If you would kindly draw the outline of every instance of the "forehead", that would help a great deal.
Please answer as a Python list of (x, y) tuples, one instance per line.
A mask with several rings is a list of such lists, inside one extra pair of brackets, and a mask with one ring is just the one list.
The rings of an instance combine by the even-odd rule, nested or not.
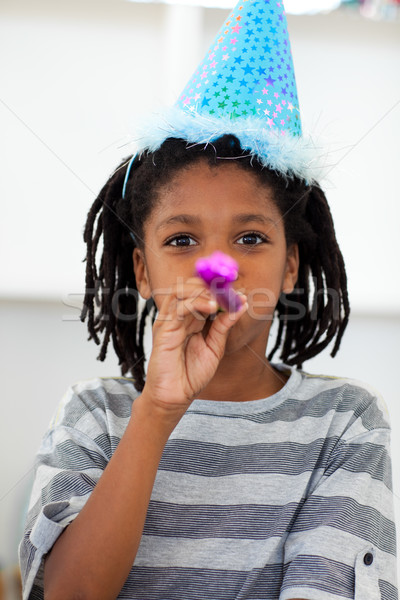
[(210, 166), (206, 163), (201, 161), (177, 173), (167, 184), (160, 186), (152, 216), (155, 219), (164, 218), (168, 214), (198, 210), (206, 214), (213, 214), (221, 216), (233, 215), (240, 211), (264, 211), (269, 214), (273, 213), (279, 216), (279, 212), (275, 204), (273, 190), (270, 185), (261, 183), (260, 178), (249, 170), (237, 166), (232, 162), (224, 162), (217, 166)]

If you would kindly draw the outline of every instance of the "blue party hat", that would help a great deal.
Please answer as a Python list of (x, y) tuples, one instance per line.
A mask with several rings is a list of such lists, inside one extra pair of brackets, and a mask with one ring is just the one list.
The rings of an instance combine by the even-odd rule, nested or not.
[(188, 82), (176, 105), (182, 109), (198, 114), (228, 117), (233, 120), (256, 116), (261, 126), (273, 131), (282, 136), (288, 133), (297, 136), (301, 134), (299, 104), (286, 18), (282, 2), (263, 0), (245, 0), (238, 3), (221, 28), (207, 53), (205, 58)]
[(233, 134), (238, 138), (243, 149), (259, 159), (262, 164), (287, 176), (295, 175), (309, 182), (319, 179), (321, 172), (315, 147), (311, 139), (303, 137), (296, 83), (286, 17), (282, 1), (270, 0), (240, 0), (222, 26), (202, 61), (180, 95), (174, 107), (151, 117), (150, 121), (142, 122), (138, 151), (156, 151), (167, 137), (181, 138), (192, 144), (208, 144), (225, 134)]

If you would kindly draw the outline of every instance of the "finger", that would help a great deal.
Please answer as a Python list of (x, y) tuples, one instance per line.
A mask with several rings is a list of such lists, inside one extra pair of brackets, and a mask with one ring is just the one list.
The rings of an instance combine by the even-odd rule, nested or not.
[(214, 298), (213, 294), (200, 278), (196, 278), (192, 277), (184, 283), (177, 284), (175, 290), (176, 288), (176, 296), (178, 299), (182, 299), (201, 296), (207, 299)]
[(197, 276), (195, 276), (188, 278), (185, 282), (185, 284), (198, 286), (203, 287), (205, 287), (205, 284), (203, 279)]
[(164, 295), (161, 301), (156, 319), (157, 321), (173, 320), (176, 318), (181, 319), (190, 314), (201, 319), (206, 318), (211, 314), (217, 312), (218, 306), (215, 299), (206, 288), (197, 286), (194, 287), (189, 285), (174, 292)]
[(248, 306), (247, 297), (243, 295), (240, 296), (242, 304), (239, 310), (235, 313), (223, 312), (219, 313), (213, 321), (207, 334), (206, 341), (210, 348), (214, 351), (217, 356), (222, 356), (228, 335), (230, 330), (248, 310)]
[(203, 330), (209, 316), (215, 314), (217, 310), (217, 303), (213, 300), (206, 300), (200, 297), (196, 297), (180, 301), (172, 298), (166, 311), (159, 313), (153, 326), (153, 345), (156, 343), (165, 343), (170, 344), (174, 347), (182, 343), (190, 336)]
[(177, 302), (177, 318), (182, 319), (189, 315), (203, 322), (208, 316), (217, 313), (218, 305), (215, 299), (211, 297), (193, 296)]
[(191, 278), (186, 282), (179, 282), (169, 288), (165, 288), (153, 290), (153, 298), (155, 301), (158, 308), (158, 312), (164, 313), (169, 313), (175, 309), (175, 300), (184, 300), (188, 298), (192, 298), (201, 297), (207, 300), (214, 299), (214, 297), (204, 283), (200, 278)]
[(241, 306), (236, 312), (232, 312), (224, 311), (219, 312), (216, 321), (217, 325), (219, 324), (223, 326), (223, 328), (229, 330), (242, 316), (247, 311), (249, 307), (247, 298), (244, 294), (240, 294), (239, 297), (241, 302)]

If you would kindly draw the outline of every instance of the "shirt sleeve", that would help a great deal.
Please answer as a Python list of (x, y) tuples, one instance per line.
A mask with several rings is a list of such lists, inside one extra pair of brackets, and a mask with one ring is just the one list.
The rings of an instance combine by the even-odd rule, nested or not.
[(355, 408), (347, 427), (336, 443), (321, 474), (304, 500), (285, 544), (284, 577), (279, 600), (302, 598), (309, 600), (397, 600), (396, 533), (395, 529), (390, 450), (390, 428), (384, 415), (385, 409), (380, 400), (374, 398), (369, 402), (364, 401)]
[(43, 598), (43, 570), (44, 558), (64, 529), (68, 526), (81, 510), (108, 463), (109, 457), (104, 410), (89, 401), (89, 395), (83, 398), (70, 389), (64, 397), (57, 414), (44, 437), (37, 456), (35, 478), (28, 511), (24, 536), (20, 544), (19, 552), (23, 590), (23, 600), (38, 600)]

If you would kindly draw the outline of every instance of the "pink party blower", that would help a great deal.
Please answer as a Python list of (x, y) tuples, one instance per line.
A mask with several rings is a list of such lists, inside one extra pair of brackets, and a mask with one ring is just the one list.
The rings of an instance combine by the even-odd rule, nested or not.
[(238, 264), (233, 258), (219, 251), (215, 251), (214, 253), (207, 257), (199, 259), (195, 264), (196, 272), (205, 282), (221, 307), (230, 312), (237, 312), (240, 308), (242, 304), (239, 294), (232, 288), (231, 283), (237, 279), (238, 273)]

